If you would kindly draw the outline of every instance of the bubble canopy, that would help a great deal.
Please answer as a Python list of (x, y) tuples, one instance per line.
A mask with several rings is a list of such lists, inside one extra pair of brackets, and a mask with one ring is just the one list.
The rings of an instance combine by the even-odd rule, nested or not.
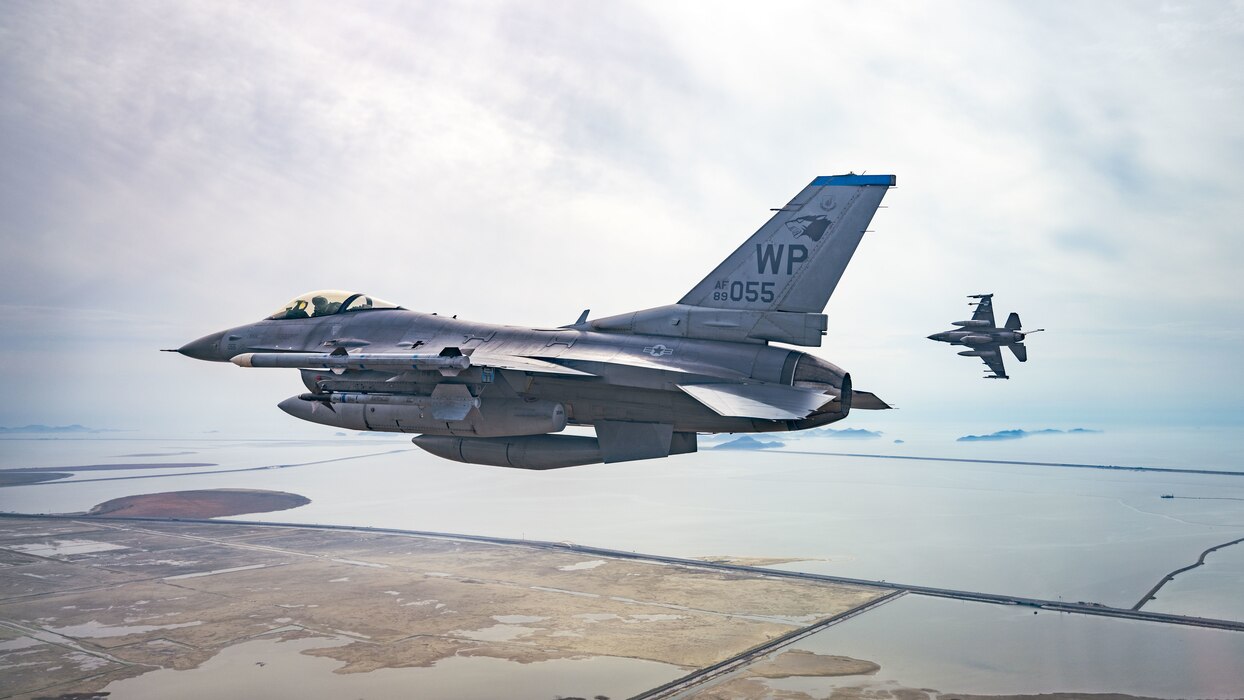
[(300, 295), (286, 304), (278, 311), (267, 317), (267, 320), (278, 320), (317, 317), (379, 309), (402, 309), (398, 305), (364, 294), (338, 290), (319, 290)]

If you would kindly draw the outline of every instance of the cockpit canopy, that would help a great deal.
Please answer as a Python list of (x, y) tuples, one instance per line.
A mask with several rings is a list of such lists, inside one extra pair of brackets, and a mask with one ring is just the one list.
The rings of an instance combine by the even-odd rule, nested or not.
[(380, 299), (363, 294), (337, 290), (318, 290), (301, 295), (290, 301), (275, 313), (266, 318), (270, 320), (277, 320), (316, 317), (378, 309), (401, 309), (402, 307)]

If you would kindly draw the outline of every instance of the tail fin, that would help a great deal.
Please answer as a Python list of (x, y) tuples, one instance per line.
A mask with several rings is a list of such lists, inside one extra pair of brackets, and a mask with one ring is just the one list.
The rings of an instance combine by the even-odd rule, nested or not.
[(1021, 343), (1013, 343), (1008, 346), (1016, 357), (1021, 362), (1027, 362), (1027, 357), (1026, 346)]
[(1005, 324), (1005, 329), (1014, 331), (1022, 328), (1020, 318), (1017, 312), (1011, 312)]
[(895, 186), (894, 175), (849, 175), (817, 177), (710, 274), (680, 300), (680, 304), (720, 309), (820, 313), (825, 307), (888, 188)]

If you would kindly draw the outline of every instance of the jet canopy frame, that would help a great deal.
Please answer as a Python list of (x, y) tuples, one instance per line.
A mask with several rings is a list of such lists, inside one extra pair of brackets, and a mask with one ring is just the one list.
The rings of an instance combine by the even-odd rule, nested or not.
[(277, 311), (265, 319), (270, 320), (300, 319), (380, 309), (403, 309), (399, 305), (365, 294), (340, 290), (317, 290), (300, 295), (284, 305)]

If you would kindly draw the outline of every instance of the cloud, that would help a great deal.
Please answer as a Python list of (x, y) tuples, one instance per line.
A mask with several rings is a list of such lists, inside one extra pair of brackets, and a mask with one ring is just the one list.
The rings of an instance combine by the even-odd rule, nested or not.
[[(362, 290), (416, 309), (493, 322), (543, 326), (569, 323), (586, 306), (598, 317), (674, 302), (813, 176), (855, 170), (896, 173), (899, 179), (827, 308), (831, 332), (816, 353), (850, 370), (857, 385), (902, 406), (912, 420), (1010, 407), (1018, 420), (1057, 420), (1075, 388), (1074, 420), (1159, 421), (1148, 405), (1156, 382), (1176, 382), (1193, 405), (1179, 420), (1244, 419), (1244, 405), (1230, 388), (1244, 383), (1244, 336), (1222, 331), (1244, 325), (1235, 272), (1244, 264), (1237, 223), (1244, 218), (1244, 129), (1243, 22), (1239, 5), (1103, 3), (1053, 4), (967, 2), (935, 7), (865, 3), (795, 3), (775, 13), (743, 4), (710, 9), (692, 3), (323, 5), (220, 2), (201, 5), (17, 4), (0, 16), (0, 147), (7, 157), (0, 173), (0, 299), (11, 308), (48, 310), (19, 322), (23, 367), (57, 367), (21, 376), (0, 413), (0, 422), (114, 424), (119, 412), (140, 423), (225, 420), (279, 430), (271, 404), (298, 390), (296, 378), (246, 379), (171, 357), (155, 371), (147, 351), (262, 317), (299, 292), (326, 287)], [(923, 339), (963, 310), (961, 295), (984, 291), (1034, 326), (1050, 327), (1004, 389), (975, 381), (976, 370)], [(123, 321), (78, 324), (94, 311)], [(212, 398), (224, 380), (235, 399)], [(176, 411), (178, 394), (197, 399)]]

